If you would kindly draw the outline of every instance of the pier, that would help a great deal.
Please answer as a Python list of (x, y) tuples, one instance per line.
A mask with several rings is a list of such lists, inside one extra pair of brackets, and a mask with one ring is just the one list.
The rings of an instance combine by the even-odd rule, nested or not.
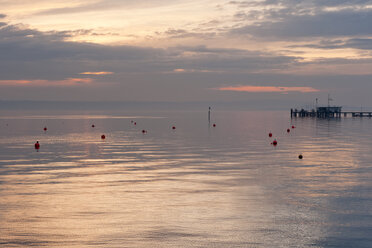
[(295, 109), (291, 109), (291, 118), (296, 117), (308, 117), (327, 118), (338, 118), (351, 116), (352, 117), (367, 117), (371, 118), (372, 116), (372, 111), (342, 111), (342, 107), (338, 106), (334, 106), (336, 107), (317, 107), (315, 111), (315, 109), (310, 110), (300, 109), (302, 110)]

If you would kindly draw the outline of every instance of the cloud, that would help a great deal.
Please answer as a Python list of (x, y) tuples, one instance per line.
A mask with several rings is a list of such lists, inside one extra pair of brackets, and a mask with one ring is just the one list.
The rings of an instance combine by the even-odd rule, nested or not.
[(296, 38), (306, 39), (310, 37), (330, 37), (361, 36), (368, 36), (372, 35), (372, 30), (369, 25), (372, 21), (372, 15), (371, 0), (358, 0), (354, 1), (342, 0), (337, 1), (331, 0), (279, 0), (277, 1), (269, 0), (263, 1), (230, 1), (229, 4), (239, 7), (234, 15), (238, 23), (238, 27), (231, 29), (230, 34), (237, 36), (242, 36), (247, 35), (254, 38), (269, 38), (273, 41), (280, 40), (292, 40)]
[(190, 69), (186, 69), (178, 68), (170, 72), (171, 73), (214, 73), (221, 72), (223, 71), (218, 71), (206, 70)]
[(185, 29), (175, 29), (171, 28), (163, 32), (157, 32), (156, 35), (164, 36), (168, 39), (180, 39), (193, 38), (208, 39), (212, 39), (214, 38), (219, 34), (213, 29), (206, 30), (202, 29), (194, 29), (193, 31), (189, 31)]
[(107, 75), (114, 74), (113, 72), (103, 71), (99, 71), (95, 72), (83, 72), (78, 74), (87, 75)]
[(287, 46), (290, 48), (294, 48), (303, 47), (319, 49), (336, 49), (351, 48), (363, 50), (372, 50), (372, 39), (370, 38), (353, 38), (351, 39), (332, 39), (322, 40), (318, 42), (310, 44), (297, 45)]
[(0, 79), (6, 79), (19, 80), (25, 78), (34, 79), (59, 80), (84, 72), (86, 76), (95, 73), (100, 73), (103, 66), (109, 72), (121, 72), (114, 75), (140, 73), (162, 73), (172, 71), (176, 68), (181, 68), (190, 73), (219, 71), (250, 72), (258, 72), (275, 70), (287, 68), (291, 64), (295, 62), (298, 58), (291, 56), (278, 55), (271, 53), (231, 48), (211, 48), (204, 46), (178, 46), (161, 49), (157, 48), (119, 45), (113, 46), (79, 42), (70, 42), (65, 40), (69, 37), (69, 32), (43, 32), (20, 25), (6, 25), (0, 29), (0, 48), (1, 52), (0, 63)]
[(287, 7), (306, 8), (304, 7), (310, 8), (331, 7), (360, 6), (360, 5), (364, 6), (372, 4), (372, 0), (352, 0), (354, 1), (346, 0), (257, 0), (253, 1), (231, 1), (227, 4), (239, 6), (240, 8), (255, 7), (259, 6), (261, 7), (274, 6)]
[(99, 72), (102, 67), (110, 68), (110, 71), (119, 71), (128, 72), (152, 67), (143, 64), (149, 64), (158, 59), (165, 58), (167, 52), (163, 49), (145, 47), (127, 46), (108, 46), (90, 43), (78, 42), (69, 42), (64, 39), (69, 37), (68, 32), (42, 32), (23, 25), (6, 25), (0, 28), (0, 79), (12, 79), (16, 80), (26, 78), (37, 79), (60, 80), (84, 72)]
[(272, 86), (260, 86), (247, 85), (243, 86), (232, 86), (216, 88), (217, 90), (222, 91), (228, 91), (247, 92), (251, 92), (256, 93), (260, 92), (262, 93), (277, 92), (281, 93), (296, 92), (306, 93), (315, 92), (319, 92), (320, 90), (310, 87), (292, 87)]
[(92, 3), (84, 4), (80, 4), (73, 6), (45, 9), (34, 14), (37, 15), (51, 15), (70, 14), (88, 12), (96, 12), (103, 11), (125, 7), (126, 9), (149, 8), (154, 7), (158, 7), (165, 4), (173, 4), (181, 1), (176, 0), (171, 1), (163, 0), (151, 0), (147, 1), (125, 0), (100, 0)]
[(60, 80), (0, 80), (0, 86), (47, 86), (45, 87), (54, 86), (76, 86), (80, 85), (89, 84), (93, 82), (93, 80), (89, 78), (66, 78), (68, 79)]
[(5, 18), (7, 16), (4, 14), (0, 14), (0, 19)]
[(102, 11), (115, 8), (120, 6), (120, 3), (111, 1), (112, 2), (106, 1), (101, 1), (90, 4), (81, 4), (76, 6), (70, 7), (66, 7), (52, 8), (45, 10), (40, 11), (34, 14), (37, 15), (53, 15), (66, 14), (81, 13), (83, 12)]
[[(66, 41), (70, 36), (71, 31), (57, 32), (44, 32), (21, 25), (6, 25), (0, 28), (0, 84), (1, 88), (0, 97), (6, 99), (27, 97), (52, 99), (56, 97), (60, 99), (141, 100), (149, 101), (154, 100), (184, 100), (217, 99), (222, 95), (226, 100), (230, 99), (243, 98), (246, 94), (235, 94), (234, 91), (259, 92), (276, 92), (280, 93), (295, 92), (313, 92), (317, 89), (328, 87), (328, 79), (307, 80), (308, 75), (291, 80), (290, 76), (283, 74), (289, 71), (295, 75), (303, 67), (318, 65), (324, 69), (327, 61), (317, 61), (312, 64), (303, 63), (301, 57), (279, 55), (273, 52), (232, 48), (226, 44), (221, 47), (213, 43), (214, 47), (210, 47), (203, 45), (187, 45), (162, 48), (116, 45), (103, 45), (84, 42), (76, 42)], [(219, 91), (210, 91), (226, 82), (253, 82), (259, 84), (270, 82), (273, 88), (254, 86), (248, 89), (241, 86), (220, 87)], [(106, 77), (95, 77), (89, 81), (74, 80), (76, 75), (94, 77), (90, 75), (108, 75), (109, 71), (114, 73)], [(316, 87), (280, 87), (282, 82)], [(331, 83), (336, 89), (339, 82)], [(329, 62), (335, 64), (337, 60)]]
[(344, 11), (328, 12), (329, 13), (324, 12), (316, 14), (296, 15), (288, 15), (285, 19), (278, 21), (265, 21), (251, 25), (247, 25), (243, 27), (232, 30), (231, 33), (238, 35), (247, 34), (258, 37), (275, 37), (276, 39), (289, 40), (294, 38), (315, 37), (355, 36), (367, 36), (372, 35), (372, 30), (370, 27), (370, 23), (372, 23), (372, 10), (359, 11), (349, 10), (342, 10)]
[(77, 42), (69, 42), (65, 40), (71, 37), (71, 31), (60, 31), (42, 32), (23, 25), (7, 25), (0, 28), (0, 48), (2, 52), (2, 59), (6, 58), (9, 59), (22, 58), (22, 60), (34, 59), (63, 58), (88, 59), (139, 59), (151, 56), (162, 53), (162, 49), (131, 46), (108, 46), (91, 43)]
[(172, 65), (185, 70), (186, 71), (218, 71), (243, 72), (247, 73), (252, 72), (258, 73), (259, 72), (283, 69), (287, 68), (290, 64), (295, 62), (298, 58), (291, 56), (283, 56), (265, 52), (244, 50), (245, 49), (225, 48), (209, 48), (205, 46), (194, 46), (192, 47), (180, 46), (178, 47), (173, 47), (168, 49), (169, 52), (175, 54), (176, 64), (172, 64)]

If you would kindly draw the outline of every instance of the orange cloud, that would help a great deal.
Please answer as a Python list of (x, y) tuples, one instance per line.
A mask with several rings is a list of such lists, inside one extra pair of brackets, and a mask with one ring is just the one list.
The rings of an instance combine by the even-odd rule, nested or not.
[(203, 73), (216, 72), (220, 72), (220, 71), (204, 70), (192, 69), (188, 69), (178, 68), (176, 69), (172, 69), (174, 70), (170, 72), (175, 73), (195, 73), (193, 72), (198, 73)]
[(0, 80), (0, 85), (7, 86), (25, 86), (23, 85), (32, 86), (73, 86), (87, 84), (88, 84), (94, 81), (90, 78), (68, 78), (64, 80)]
[(112, 72), (105, 71), (102, 71), (98, 72), (83, 72), (79, 74), (86, 75), (109, 75), (114, 73)]
[(228, 91), (249, 92), (279, 92), (279, 93), (296, 92), (306, 93), (313, 92), (317, 92), (320, 90), (310, 87), (291, 87), (271, 86), (252, 86), (248, 85), (246, 86), (236, 86), (222, 87), (215, 89), (217, 90), (224, 91)]
[(26, 85), (31, 83), (33, 81), (25, 80), (0, 80), (0, 85)]
[(68, 78), (67, 80), (59, 81), (62, 82), (66, 82), (81, 83), (91, 83), (93, 80), (90, 78)]

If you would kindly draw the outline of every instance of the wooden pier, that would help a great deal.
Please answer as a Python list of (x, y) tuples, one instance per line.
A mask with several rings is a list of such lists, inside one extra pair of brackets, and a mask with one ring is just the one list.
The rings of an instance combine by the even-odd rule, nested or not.
[(317, 107), (317, 109), (307, 110), (302, 109), (300, 110), (295, 109), (291, 109), (291, 118), (296, 117), (308, 117), (327, 118), (338, 118), (351, 116), (352, 117), (367, 117), (371, 118), (372, 116), (372, 111), (342, 111), (342, 107)]

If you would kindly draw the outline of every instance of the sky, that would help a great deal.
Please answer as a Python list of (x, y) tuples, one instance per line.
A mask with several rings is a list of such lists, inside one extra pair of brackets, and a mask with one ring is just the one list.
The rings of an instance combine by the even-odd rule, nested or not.
[(244, 1), (214, 0), (66, 0), (0, 0), (0, 100), (85, 101), (226, 102), (242, 101), (257, 107), (262, 104), (287, 107), (292, 104), (313, 105), (317, 97), (324, 105), (327, 101), (327, 95), (331, 94), (334, 104), (348, 106), (372, 106), (372, 76), (372, 0), (248, 0)]

